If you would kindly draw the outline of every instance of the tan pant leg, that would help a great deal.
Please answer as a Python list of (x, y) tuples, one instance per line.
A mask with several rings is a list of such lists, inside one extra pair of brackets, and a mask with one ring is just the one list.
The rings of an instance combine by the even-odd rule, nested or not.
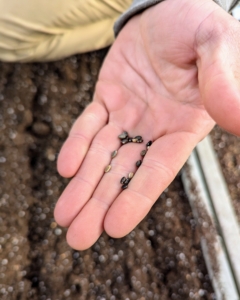
[(131, 4), (133, 0), (30, 0), (0, 0), (0, 60), (12, 62), (17, 61), (23, 62), (36, 61), (44, 61), (57, 60), (73, 54), (85, 52), (102, 48), (111, 44), (114, 38), (113, 31), (113, 25), (115, 21)]

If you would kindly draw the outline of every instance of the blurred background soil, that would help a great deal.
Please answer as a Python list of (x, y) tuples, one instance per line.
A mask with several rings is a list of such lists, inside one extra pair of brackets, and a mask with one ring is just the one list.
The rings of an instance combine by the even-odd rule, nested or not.
[(71, 57), (62, 61), (40, 64), (10, 64), (0, 63), (0, 299), (16, 300), (37, 299), (42, 300), (73, 299), (111, 299), (142, 299), (184, 299), (215, 299), (200, 247), (199, 229), (194, 219), (179, 176), (173, 182), (162, 194), (147, 217), (127, 237), (120, 239), (113, 239), (104, 233), (91, 249), (84, 251), (75, 251), (67, 245), (65, 239), (66, 229), (60, 228), (53, 218), (53, 209), (58, 198), (68, 181), (57, 174), (56, 167), (56, 158), (73, 122), (91, 100), (98, 72), (108, 49), (100, 51)]
[(211, 133), (211, 137), (214, 144), (214, 148), (217, 154), (224, 177), (227, 184), (228, 188), (232, 201), (239, 223), (240, 223), (240, 138), (229, 133), (225, 131), (218, 126), (215, 126), (214, 130)]

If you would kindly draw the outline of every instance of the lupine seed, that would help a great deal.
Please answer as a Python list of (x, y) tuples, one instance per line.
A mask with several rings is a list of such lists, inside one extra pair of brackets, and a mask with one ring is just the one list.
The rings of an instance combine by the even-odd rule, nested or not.
[(109, 166), (106, 166), (104, 172), (106, 173), (110, 171), (111, 167), (111, 165), (107, 165)]
[(149, 141), (146, 145), (146, 147), (150, 147), (152, 145), (152, 141)]
[(112, 152), (111, 157), (112, 158), (116, 157), (118, 152), (117, 150), (116, 150)]
[(131, 179), (133, 178), (134, 174), (135, 173), (131, 172), (128, 174), (128, 178)]
[(122, 177), (122, 179), (120, 181), (121, 184), (125, 184), (125, 182), (127, 178), (126, 177)]
[(130, 184), (128, 183), (132, 180), (130, 178), (126, 178), (126, 180), (124, 184)]
[(124, 184), (122, 187), (123, 190), (128, 188), (128, 184)]
[(128, 133), (125, 131), (118, 136), (120, 140), (121, 139), (122, 140), (127, 138), (128, 137)]
[(147, 151), (146, 150), (142, 150), (140, 154), (142, 155), (140, 156), (145, 156)]
[(140, 160), (136, 162), (136, 166), (139, 167), (140, 167), (140, 166), (142, 163), (142, 161)]
[(122, 139), (121, 142), (123, 145), (128, 143), (128, 138), (124, 139)]

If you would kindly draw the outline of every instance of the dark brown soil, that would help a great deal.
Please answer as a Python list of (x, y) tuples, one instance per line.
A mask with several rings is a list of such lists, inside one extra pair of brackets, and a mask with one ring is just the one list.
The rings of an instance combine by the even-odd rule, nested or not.
[(235, 136), (228, 133), (219, 127), (217, 125), (211, 133), (212, 140), (214, 144), (214, 148), (216, 151), (223, 173), (228, 186), (229, 192), (239, 221), (240, 223), (240, 138)]
[(75, 300), (96, 299), (125, 299), (162, 299), (215, 299), (214, 294), (206, 269), (200, 246), (198, 230), (179, 177), (177, 177), (171, 185), (160, 197), (149, 214), (133, 232), (121, 239), (113, 239), (104, 234), (91, 249), (79, 252), (73, 250), (66, 244), (65, 237), (66, 230), (59, 227), (53, 219), (54, 206), (67, 181), (59, 176), (56, 171), (56, 156), (74, 121), (91, 99), (98, 72), (106, 51), (107, 50), (72, 57), (63, 61), (45, 64), (0, 64), (0, 211), (0, 299), (17, 300), (35, 299), (46, 300), (71, 299)]

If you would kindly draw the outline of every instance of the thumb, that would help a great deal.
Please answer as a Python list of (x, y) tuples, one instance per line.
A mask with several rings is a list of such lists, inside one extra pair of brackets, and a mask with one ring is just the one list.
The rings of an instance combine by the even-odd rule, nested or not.
[(212, 118), (222, 127), (233, 134), (240, 135), (240, 25), (238, 21), (219, 8), (206, 18), (200, 26), (196, 35), (196, 50), (198, 57), (197, 61), (199, 81), (199, 89), (206, 109)]

